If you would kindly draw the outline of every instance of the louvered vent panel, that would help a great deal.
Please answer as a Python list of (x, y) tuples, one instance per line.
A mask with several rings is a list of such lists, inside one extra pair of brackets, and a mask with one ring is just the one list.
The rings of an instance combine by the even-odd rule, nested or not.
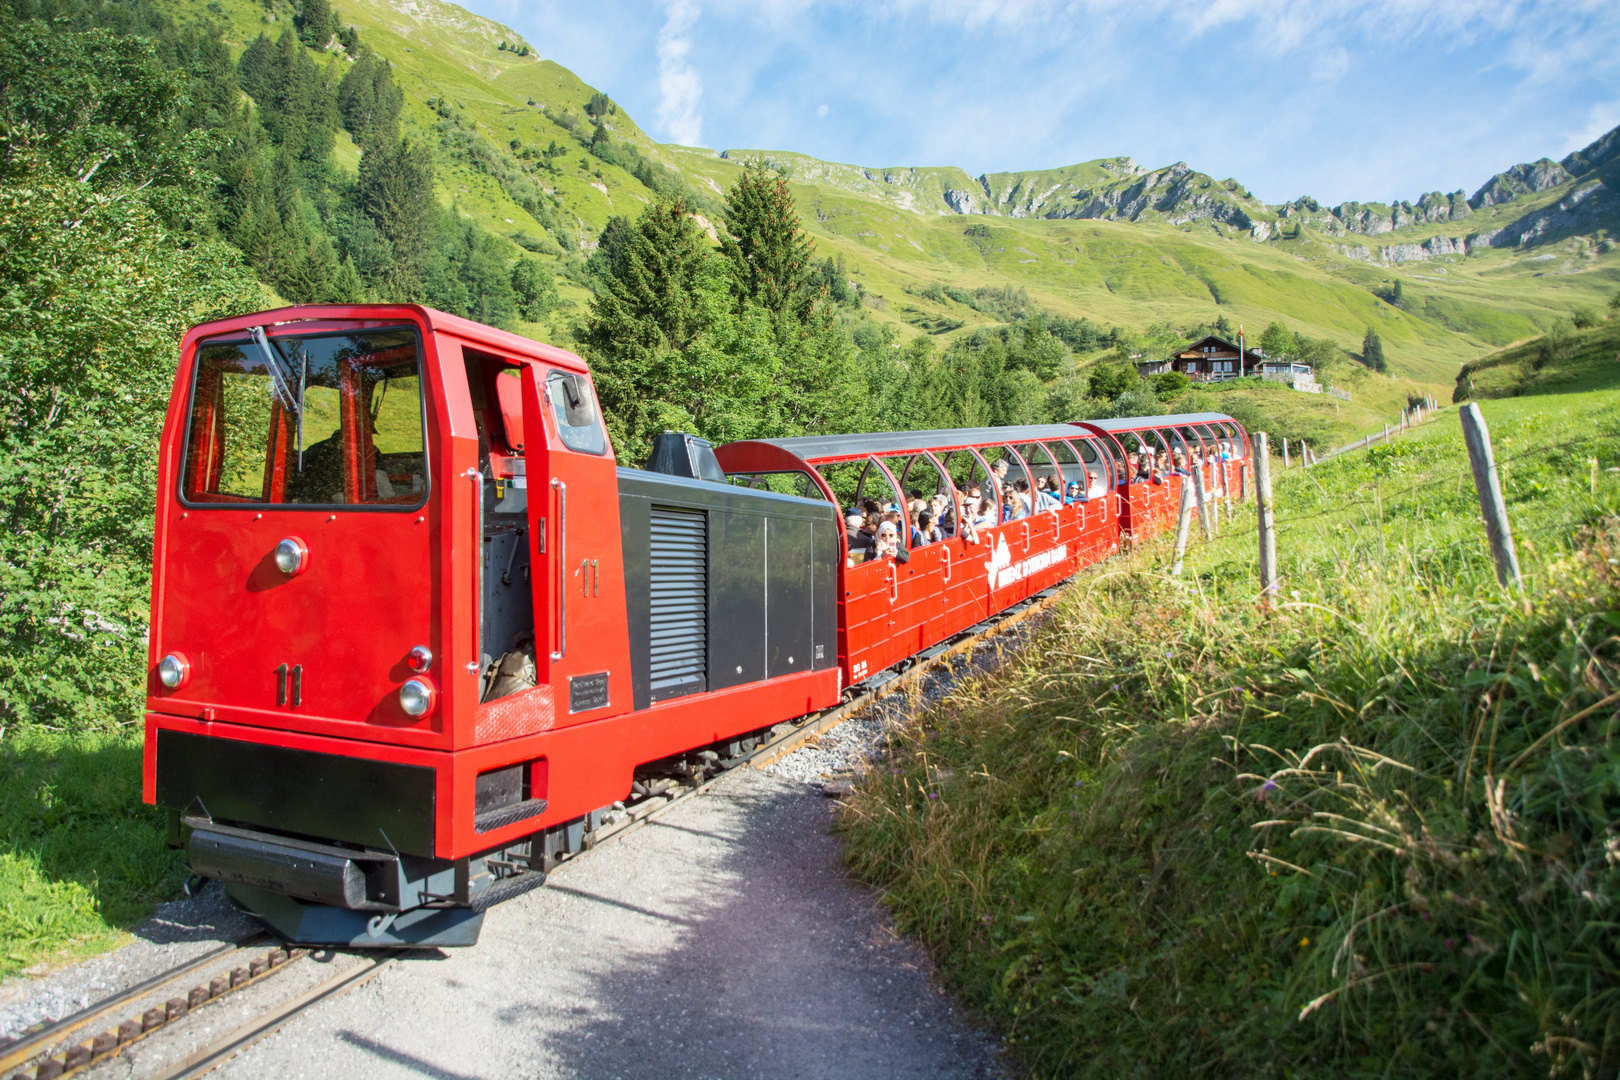
[(706, 689), (707, 631), (707, 521), (704, 513), (655, 508), (651, 509), (650, 564), (651, 602), (649, 665), (651, 697), (654, 701)]

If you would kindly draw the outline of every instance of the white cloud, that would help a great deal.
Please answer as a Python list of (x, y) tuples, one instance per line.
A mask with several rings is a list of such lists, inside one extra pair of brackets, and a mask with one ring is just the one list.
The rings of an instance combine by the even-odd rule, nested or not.
[(699, 110), (702, 94), (701, 74), (689, 61), (691, 42), (689, 34), (699, 15), (698, 6), (690, 0), (675, 0), (669, 7), (658, 39), (659, 81), (660, 100), (657, 112), (660, 126), (674, 142), (691, 146), (701, 145), (702, 117)]
[(1332, 82), (1341, 78), (1349, 71), (1350, 61), (1348, 52), (1341, 46), (1328, 52), (1318, 60), (1312, 73), (1312, 78), (1317, 81)]
[(825, 118), (829, 112), (829, 106), (826, 104), (820, 104), (816, 110), (816, 114), (818, 118)]

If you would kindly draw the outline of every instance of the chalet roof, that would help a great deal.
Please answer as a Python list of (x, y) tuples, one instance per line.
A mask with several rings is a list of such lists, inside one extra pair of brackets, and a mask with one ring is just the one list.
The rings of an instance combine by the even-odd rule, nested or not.
[[(1215, 335), (1208, 335), (1171, 354), (1173, 359), (1186, 358), (1190, 359), (1208, 355), (1202, 350), (1211, 345), (1217, 353), (1226, 353), (1235, 356), (1240, 352), (1238, 345), (1228, 340)], [(1243, 350), (1244, 363), (1259, 363), (1265, 358), (1260, 350), (1248, 348)]]

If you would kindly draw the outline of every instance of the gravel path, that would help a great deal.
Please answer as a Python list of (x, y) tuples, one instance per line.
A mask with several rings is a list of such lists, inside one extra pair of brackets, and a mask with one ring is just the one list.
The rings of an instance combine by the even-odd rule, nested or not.
[(479, 947), (403, 962), (353, 993), (316, 1009), (215, 1073), (222, 1078), (291, 1078), (299, 1076), (601, 1078), (964, 1078), (1002, 1075), (995, 1045), (959, 1023), (950, 1000), (932, 984), (922, 951), (893, 933), (881, 907), (841, 873), (837, 841), (828, 833), (833, 803), (805, 785), (741, 767), (654, 822), (559, 869), (544, 888), (491, 910)]

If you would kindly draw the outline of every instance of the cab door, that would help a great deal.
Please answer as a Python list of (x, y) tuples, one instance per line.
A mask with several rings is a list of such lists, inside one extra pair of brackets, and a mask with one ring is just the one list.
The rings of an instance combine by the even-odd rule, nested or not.
[(543, 363), (528, 366), (522, 374), (528, 502), (532, 560), (538, 675), (552, 686), (557, 727), (630, 711), (632, 702), (616, 460), (608, 443), (593, 385), (584, 370)]

